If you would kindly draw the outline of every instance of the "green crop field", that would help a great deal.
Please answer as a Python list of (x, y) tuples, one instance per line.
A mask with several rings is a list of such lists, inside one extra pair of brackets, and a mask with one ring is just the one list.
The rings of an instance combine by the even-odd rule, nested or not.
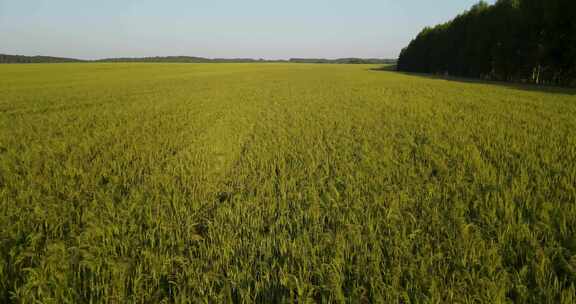
[(216, 303), (220, 302), (421, 303), (576, 303), (576, 91), (457, 81), (375, 70), (369, 65), (251, 64), (123, 64), (0, 65), (0, 302), (35, 303)]

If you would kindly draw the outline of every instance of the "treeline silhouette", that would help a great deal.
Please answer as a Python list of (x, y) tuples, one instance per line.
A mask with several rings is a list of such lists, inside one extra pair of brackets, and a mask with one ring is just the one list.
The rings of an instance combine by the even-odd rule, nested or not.
[(81, 62), (82, 60), (75, 59), (71, 58), (53, 57), (47, 56), (30, 56), (12, 55), (0, 54), (0, 63), (52, 63), (75, 62)]
[(482, 1), (451, 21), (431, 28), (425, 28), (400, 54), (397, 66), (399, 71), (430, 73), (496, 80), (543, 84), (576, 86), (576, 0), (499, 0), (493, 6)]
[(131, 57), (113, 58), (109, 58), (94, 60), (97, 62), (148, 62), (171, 63), (242, 63), (259, 62), (263, 62), (267, 60), (262, 59), (240, 58), (210, 58), (187, 56), (156, 56), (154, 57)]
[(320, 63), (343, 64), (396, 64), (397, 60), (395, 59), (390, 59), (368, 58), (344, 58), (334, 59), (312, 58), (292, 58), (288, 61), (295, 63)]
[(396, 64), (396, 59), (383, 59), (371, 58), (367, 59), (361, 58), (351, 58), (329, 59), (316, 58), (312, 59), (304, 58), (294, 58), (287, 60), (272, 60), (245, 58), (209, 58), (186, 56), (127, 57), (119, 58), (109, 58), (93, 60), (82, 60), (70, 58), (53, 57), (45, 56), (32, 56), (10, 55), (0, 54), (0, 63), (51, 63), (74, 62), (149, 62), (172, 63), (245, 63), (266, 62), (270, 63), (279, 62), (299, 63), (352, 64)]

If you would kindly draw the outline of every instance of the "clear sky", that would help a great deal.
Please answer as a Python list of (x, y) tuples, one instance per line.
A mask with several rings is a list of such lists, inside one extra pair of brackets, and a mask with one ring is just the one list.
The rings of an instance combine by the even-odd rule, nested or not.
[(28, 55), (47, 55), (88, 59), (125, 56), (129, 57), (179, 55), (214, 57), (288, 58), (293, 57), (364, 57), (395, 58), (403, 47), (425, 26), (449, 20), (478, 1), (472, 0), (244, 0), (0, 0), (0, 53)]

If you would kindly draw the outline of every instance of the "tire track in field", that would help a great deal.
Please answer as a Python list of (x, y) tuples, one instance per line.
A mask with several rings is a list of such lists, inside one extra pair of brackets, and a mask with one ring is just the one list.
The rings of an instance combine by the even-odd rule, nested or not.
[[(196, 213), (195, 217), (199, 220), (196, 226), (199, 234), (205, 239), (209, 234), (209, 230), (219, 209), (227, 206), (246, 190), (246, 185), (240, 184), (245, 180), (247, 172), (243, 171), (244, 166), (252, 161), (248, 157), (253, 154), (250, 150), (259, 149), (260, 132), (269, 128), (279, 111), (286, 111), (284, 103), (289, 100), (278, 99), (278, 90), (285, 90), (284, 83), (277, 81), (273, 87), (247, 92), (249, 96), (248, 100), (254, 106), (240, 105), (235, 113), (230, 113), (231, 120), (223, 120), (221, 125), (213, 127), (207, 136), (214, 140), (206, 154), (212, 156), (208, 161), (206, 175), (210, 180), (208, 184), (213, 184), (206, 201)], [(239, 126), (238, 119), (242, 114), (245, 115), (243, 121)], [(228, 137), (217, 136), (224, 133), (229, 133)], [(205, 246), (211, 247), (208, 242)], [(284, 128), (283, 126), (274, 126)]]
[[(254, 143), (255, 137), (256, 124), (253, 124), (250, 129), (244, 137), (244, 139), (240, 146), (238, 154), (235, 159), (228, 164), (227, 169), (217, 165), (218, 173), (223, 175), (218, 180), (216, 189), (218, 190), (213, 193), (213, 198), (199, 209), (197, 215), (196, 215), (199, 220), (197, 227), (199, 233), (204, 239), (208, 234), (208, 230), (213, 221), (217, 209), (224, 204), (229, 203), (238, 192), (241, 191), (236, 183), (234, 183), (235, 177), (233, 174), (237, 173), (237, 170), (241, 165), (247, 153), (247, 152)], [(221, 162), (219, 159), (217, 162)]]
[[(121, 210), (138, 217), (147, 212), (151, 212), (156, 219), (147, 230), (164, 229), (162, 233), (166, 235), (166, 239), (187, 240), (186, 250), (191, 250), (197, 240), (204, 235), (200, 232), (209, 223), (214, 210), (224, 202), (223, 194), (227, 188), (227, 175), (245, 149), (256, 125), (254, 121), (258, 116), (262, 107), (262, 100), (258, 98), (257, 92), (240, 90), (232, 96), (226, 96), (212, 100), (220, 103), (215, 109), (208, 100), (205, 110), (211, 112), (193, 125), (207, 126), (200, 131), (193, 129), (194, 137), (186, 136), (187, 140), (179, 145), (172, 153), (162, 156), (150, 171), (149, 176), (135, 189), (129, 189), (128, 198), (133, 196), (137, 203), (132, 202), (125, 206), (129, 211)], [(164, 227), (156, 227), (156, 223), (163, 223)], [(139, 221), (133, 218), (128, 221)]]
[[(251, 92), (239, 91), (234, 94), (236, 98), (232, 98), (228, 95), (210, 99), (202, 105), (196, 105), (208, 112), (191, 125), (181, 124), (184, 129), (175, 133), (167, 134), (166, 142), (171, 144), (180, 138), (170, 137), (174, 134), (187, 131), (185, 126), (190, 126), (190, 133), (181, 138), (183, 142), (177, 142), (177, 149), (168, 154), (155, 155), (156, 162), (142, 163), (153, 166), (147, 177), (130, 186), (124, 200), (110, 209), (98, 208), (100, 213), (92, 215), (92, 224), (84, 229), (81, 235), (76, 238), (79, 247), (85, 248), (81, 254), (89, 260), (93, 253), (91, 248), (97, 248), (103, 240), (94, 237), (101, 230), (106, 230), (108, 226), (126, 227), (108, 246), (113, 252), (121, 249), (127, 242), (134, 244), (130, 250), (122, 253), (123, 258), (134, 267), (146, 267), (147, 263), (143, 261), (143, 251), (158, 257), (201, 256), (204, 249), (199, 223), (210, 206), (215, 206), (225, 176), (254, 127), (254, 121), (262, 104)], [(177, 281), (177, 266), (171, 264), (168, 275), (172, 281)], [(96, 275), (99, 270), (90, 268), (83, 269), (79, 266), (78, 271)], [(195, 263), (193, 257), (185, 263)], [(200, 130), (193, 127), (206, 126)], [(133, 235), (138, 235), (138, 239), (133, 239)]]
[[(248, 125), (241, 136), (241, 143), (235, 147), (235, 153), (231, 153), (233, 159), (227, 159), (225, 165), (217, 168), (218, 174), (215, 178), (216, 189), (211, 193), (212, 199), (202, 206), (196, 215), (198, 219), (197, 232), (207, 241), (201, 248), (209, 250), (215, 246), (215, 242), (219, 242), (211, 231), (221, 208), (237, 208), (236, 204), (243, 204), (237, 200), (248, 192), (256, 191), (257, 184), (243, 184), (249, 179), (260, 169), (270, 169), (275, 177), (279, 179), (279, 167), (274, 158), (279, 155), (269, 154), (262, 159), (253, 159), (255, 151), (265, 150), (270, 152), (281, 146), (276, 146), (275, 139), (268, 137), (274, 134), (278, 135), (293, 131), (294, 126), (290, 123), (286, 124), (287, 120), (294, 115), (286, 107), (286, 103), (294, 102), (291, 100), (277, 99), (278, 91), (273, 89), (258, 93), (258, 108), (251, 112), (252, 118), (248, 121)], [(260, 166), (262, 161), (275, 168), (254, 168), (253, 165)], [(270, 128), (279, 128), (283, 131), (269, 133)]]

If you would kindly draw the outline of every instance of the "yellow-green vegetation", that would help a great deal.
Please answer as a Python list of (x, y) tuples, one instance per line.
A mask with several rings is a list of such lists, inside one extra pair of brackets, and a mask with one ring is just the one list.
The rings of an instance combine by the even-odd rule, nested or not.
[(246, 64), (56, 64), (52, 65), (0, 65), (0, 302), (47, 303), (323, 302), (442, 303), (575, 303), (576, 288), (576, 91), (461, 82), (373, 70), (367, 65)]

